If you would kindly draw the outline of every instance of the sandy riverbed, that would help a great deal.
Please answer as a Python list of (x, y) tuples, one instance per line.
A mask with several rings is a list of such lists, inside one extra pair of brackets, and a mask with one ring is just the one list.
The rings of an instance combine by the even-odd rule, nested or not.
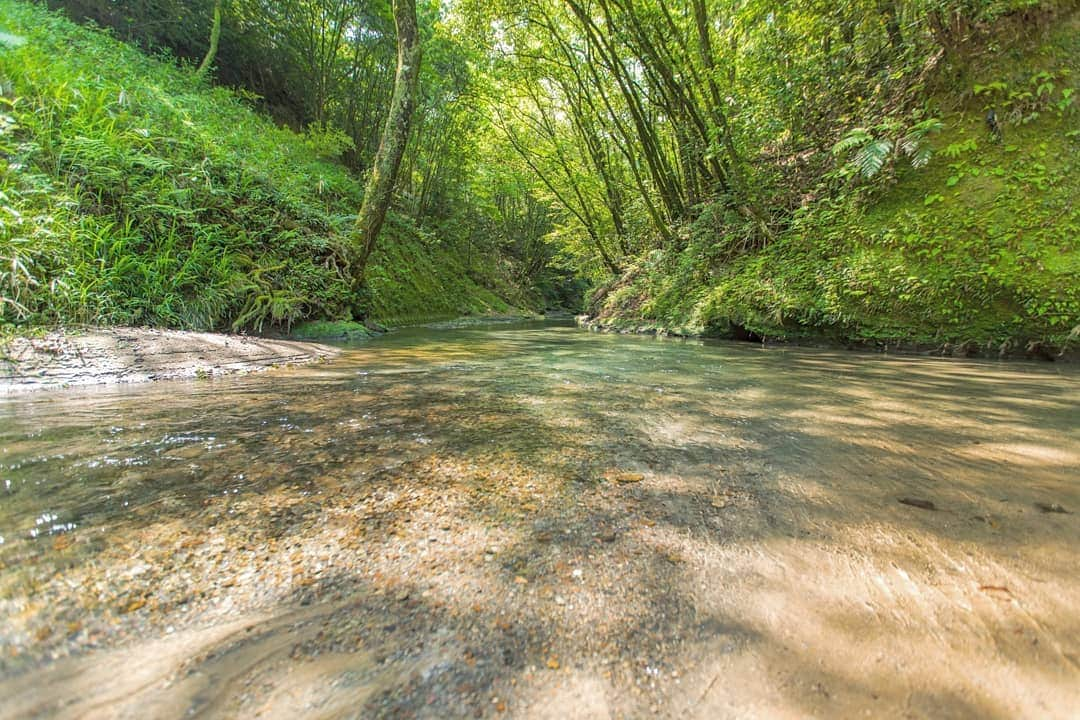
[(334, 361), (266, 375), (32, 394), (0, 405), (0, 718), (272, 717), (561, 719), (568, 718), (1075, 718), (1080, 702), (1079, 466), (1080, 384), (1071, 370), (1048, 364), (965, 362), (690, 343), (584, 333), (565, 327), (404, 331), (349, 350)]

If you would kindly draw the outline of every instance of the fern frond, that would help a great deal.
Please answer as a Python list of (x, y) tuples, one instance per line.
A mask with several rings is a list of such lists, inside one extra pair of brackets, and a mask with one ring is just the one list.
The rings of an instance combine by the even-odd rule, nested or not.
[(908, 136), (920, 139), (941, 131), (945, 124), (937, 118), (931, 117), (912, 126), (908, 131)]
[(131, 160), (132, 166), (141, 167), (145, 168), (155, 173), (164, 174), (172, 170), (174, 166), (167, 159), (144, 154), (137, 154)]
[(839, 155), (847, 151), (857, 147), (861, 147), (873, 139), (869, 132), (863, 128), (856, 128), (849, 131), (847, 135), (834, 145), (832, 151), (834, 155)]
[(882, 139), (874, 141), (862, 148), (856, 157), (855, 162), (864, 178), (868, 179), (877, 175), (885, 165), (892, 152), (892, 141)]
[(943, 123), (939, 120), (935, 118), (930, 118), (912, 126), (908, 131), (900, 140), (898, 144), (901, 152), (906, 156), (913, 158), (913, 165), (915, 162), (914, 158), (921, 152), (922, 146), (922, 141), (929, 135), (940, 131), (943, 127)]
[(920, 169), (926, 166), (929, 162), (933, 155), (933, 149), (928, 146), (922, 146), (916, 150), (914, 154), (911, 157), (911, 164), (913, 168)]

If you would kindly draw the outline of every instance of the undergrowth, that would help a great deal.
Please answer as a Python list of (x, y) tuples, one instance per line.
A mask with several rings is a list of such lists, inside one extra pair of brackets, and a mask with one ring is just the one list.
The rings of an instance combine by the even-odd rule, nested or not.
[[(933, 152), (924, 162), (887, 165), (893, 144), (880, 142), (882, 157), (856, 154), (852, 173), (840, 163), (831, 188), (796, 213), (789, 228), (766, 248), (732, 257), (717, 235), (697, 227), (684, 229), (685, 247), (678, 251), (656, 250), (593, 298), (593, 312), (608, 324), (653, 327), (689, 334), (727, 334), (734, 325), (760, 336), (779, 339), (826, 338), (847, 342), (944, 344), (1007, 351), (1034, 347), (1067, 348), (1080, 342), (1080, 178), (1080, 27), (1075, 13), (1047, 38), (1024, 38), (985, 61), (968, 63), (962, 78), (966, 86), (927, 102), (939, 127), (922, 139)], [(999, 121), (1000, 134), (987, 127), (986, 116), (992, 107)], [(872, 136), (847, 144), (872, 149)]]
[(343, 244), (361, 199), (361, 185), (343, 166), (312, 150), (319, 140), (277, 126), (251, 110), (239, 94), (209, 86), (192, 72), (164, 59), (151, 58), (95, 29), (81, 27), (29, 3), (0, 0), (0, 191), (0, 325), (87, 324), (136, 324), (195, 329), (261, 330), (310, 318), (347, 319), (359, 314), (387, 322), (508, 308), (501, 298), (481, 286), (498, 284), (498, 277), (469, 278), (450, 246), (426, 241), (403, 217), (391, 224), (369, 270), (369, 295), (359, 299), (350, 295)]

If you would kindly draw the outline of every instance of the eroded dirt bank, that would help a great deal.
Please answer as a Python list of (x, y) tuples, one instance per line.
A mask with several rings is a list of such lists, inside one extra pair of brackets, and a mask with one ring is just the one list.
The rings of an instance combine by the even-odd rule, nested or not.
[(762, 350), (588, 334), (565, 328), (389, 336), (326, 364), (204, 383), (163, 383), (91, 393), (43, 393), (0, 404), (0, 468), (7, 483), (0, 515), (0, 717), (691, 718), (1072, 718), (1080, 704), (1080, 485), (1080, 382), (1052, 366), (890, 358), (804, 350)]
[(339, 351), (335, 348), (320, 344), (234, 335), (188, 332), (143, 328), (93, 328), (73, 331), (53, 331), (38, 337), (17, 337), (0, 343), (0, 394), (74, 386), (126, 383), (197, 377), (261, 370), (277, 366), (301, 364), (335, 356)]

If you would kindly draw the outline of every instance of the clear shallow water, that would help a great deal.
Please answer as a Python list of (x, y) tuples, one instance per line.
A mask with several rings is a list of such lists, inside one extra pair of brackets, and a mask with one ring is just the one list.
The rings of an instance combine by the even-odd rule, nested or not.
[[(669, 649), (712, 612), (719, 628), (746, 625), (740, 637), (794, 638), (779, 618), (798, 617), (814, 632), (799, 642), (820, 648), (810, 664), (841, 656), (858, 667), (857, 640), (879, 630), (912, 637), (906, 655), (939, 663), (984, 662), (1063, 673), (1060, 685), (1021, 684), (1022, 691), (1072, 701), (1060, 687), (1077, 687), (1075, 611), (1080, 604), (1080, 528), (1080, 372), (1066, 365), (961, 361), (591, 334), (564, 325), (526, 324), (401, 331), (351, 349), (331, 363), (234, 378), (43, 393), (0, 402), (0, 676), (168, 632), (300, 601), (324, 580), (270, 573), (294, 549), (316, 541), (326, 552), (311, 563), (335, 571), (332, 588), (365, 577), (365, 594), (424, 580), (453, 607), (462, 577), (493, 595), (528, 592), (569, 557), (613, 583), (582, 604), (579, 618), (540, 622), (568, 638), (566, 654), (592, 646), (575, 633), (627, 626), (627, 617), (658, 630), (653, 655), (678, 668), (693, 654)], [(951, 615), (958, 602), (992, 625), (968, 595), (1025, 591), (1023, 613), (1042, 647), (1058, 648), (1051, 660), (992, 636), (932, 645), (968, 621)], [(376, 551), (411, 532), (423, 543), (448, 542), (447, 571), (413, 567), (418, 548), (377, 561)], [(646, 632), (608, 629), (608, 645), (644, 655)], [(359, 549), (344, 539), (361, 520), (370, 526)], [(987, 694), (990, 710), (1013, 708), (987, 688), (962, 691)], [(933, 503), (934, 512), (900, 504), (903, 498)], [(536, 604), (562, 596), (537, 585)], [(767, 642), (746, 677), (759, 676)], [(779, 596), (783, 609), (758, 617)], [(630, 556), (602, 559), (595, 548)], [(1003, 679), (1000, 692), (1020, 692)]]
[(1044, 364), (976, 362), (866, 355), (808, 349), (762, 349), (752, 346), (590, 334), (568, 327), (535, 324), (443, 330), (405, 330), (356, 348), (332, 364), (237, 378), (57, 392), (0, 400), (0, 551), (9, 564), (31, 558), (45, 538), (77, 529), (101, 528), (161, 505), (196, 504), (215, 496), (262, 491), (283, 484), (314, 489), (325, 474), (373, 472), (416, 455), (496, 445), (517, 453), (545, 455), (567, 433), (597, 453), (676, 453), (684, 463), (709, 462), (714, 451), (740, 450), (779, 467), (817, 473), (888, 472), (906, 464), (906, 479), (914, 489), (929, 488), (953, 471), (994, 474), (1023, 468), (1028, 491), (1045, 487), (1051, 493), (1080, 469), (1075, 463), (1080, 442), (1080, 373), (1073, 367)]

